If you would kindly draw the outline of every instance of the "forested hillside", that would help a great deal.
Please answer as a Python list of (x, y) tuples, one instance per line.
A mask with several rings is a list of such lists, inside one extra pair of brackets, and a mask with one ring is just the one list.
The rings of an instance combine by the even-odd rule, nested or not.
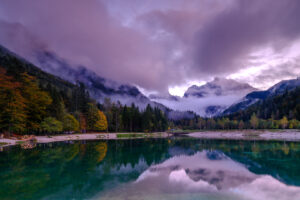
[(164, 131), (167, 127), (167, 120), (164, 113), (156, 108), (147, 107), (144, 111), (140, 111), (134, 104), (130, 107), (110, 103), (109, 99), (102, 105), (93, 100), (83, 84), (79, 82), (76, 85), (45, 72), (2, 47), (0, 47), (0, 132), (23, 134), (47, 134), (67, 132), (107, 131), (132, 131), (130, 132), (143, 131), (149, 132), (156, 131)]
[(248, 109), (234, 113), (230, 115), (229, 116), (230, 119), (236, 119), (249, 120), (254, 113), (258, 118), (265, 119), (273, 119), (277, 120), (282, 118), (285, 117), (290, 120), (295, 119), (300, 120), (300, 87), (297, 88), (291, 91), (287, 91), (281, 95), (274, 96), (270, 97), (251, 106)]
[(172, 123), (174, 127), (178, 127), (182, 129), (249, 129), (276, 129), (280, 128), (284, 129), (288, 128), (293, 129), (300, 129), (300, 87), (293, 90), (284, 92), (285, 93), (275, 96), (271, 96), (254, 104), (245, 110), (241, 110), (232, 114), (219, 117), (211, 118), (207, 118), (195, 117), (194, 119), (186, 120), (179, 120)]
[(43, 84), (35, 77), (30, 75), (26, 72), (16, 72), (11, 70), (7, 71), (2, 67), (0, 67), (0, 124), (1, 132), (14, 133), (40, 134), (47, 133), (72, 132), (81, 130), (84, 131), (88, 130), (99, 131), (106, 130), (107, 126), (106, 117), (97, 107), (92, 101), (82, 85), (73, 86), (69, 91), (64, 89), (60, 90), (56, 88), (55, 84)]

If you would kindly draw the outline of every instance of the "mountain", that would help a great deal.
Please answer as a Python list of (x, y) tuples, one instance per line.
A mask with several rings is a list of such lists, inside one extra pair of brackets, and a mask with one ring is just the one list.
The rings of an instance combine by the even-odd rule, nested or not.
[[(272, 119), (273, 120), (279, 120), (285, 117), (289, 120), (300, 120), (300, 85), (295, 85), (294, 84), (298, 82), (297, 79), (288, 81), (283, 81), (283, 84), (277, 84), (274, 91), (274, 87), (272, 87), (268, 96), (263, 99), (259, 100), (255, 103), (243, 110), (239, 110), (238, 112), (231, 113), (227, 115), (230, 119), (249, 120), (254, 113), (258, 118), (266, 120)], [(282, 89), (289, 85), (286, 90)], [(293, 85), (294, 88), (288, 87)]]
[(115, 102), (119, 101), (125, 105), (130, 105), (134, 103), (143, 110), (150, 103), (153, 107), (156, 106), (160, 107), (162, 106), (153, 103), (144, 95), (139, 91), (137, 87), (127, 84), (122, 84), (115, 81), (109, 80), (99, 76), (94, 72), (88, 69), (83, 66), (74, 66), (70, 65), (67, 61), (61, 58), (54, 53), (53, 52), (45, 51), (40, 52), (38, 51), (35, 56), (36, 62), (43, 70), (67, 80), (73, 83), (82, 82), (87, 88), (90, 93), (90, 95), (98, 101), (103, 102), (105, 98), (109, 98)]
[(223, 112), (224, 110), (237, 101), (239, 101), (242, 97), (248, 93), (257, 90), (249, 85), (250, 84), (241, 83), (231, 79), (219, 78), (215, 78), (213, 81), (209, 82), (204, 85), (200, 86), (192, 85), (194, 86), (189, 87), (182, 98), (178, 97), (170, 96), (165, 97), (153, 96), (155, 97), (150, 96), (151, 100), (158, 102), (169, 107), (173, 109), (184, 111), (185, 110), (191, 110), (203, 117), (210, 117), (215, 116)]
[(296, 79), (288, 80), (284, 80), (278, 83), (271, 87), (267, 90), (263, 91), (255, 91), (248, 94), (240, 101), (232, 105), (223, 112), (223, 115), (230, 114), (238, 111), (243, 110), (254, 104), (258, 102), (274, 96), (281, 95), (287, 91), (291, 91), (300, 86), (300, 77)]
[(244, 94), (244, 95), (248, 93), (257, 90), (251, 86), (250, 85), (245, 83), (241, 83), (231, 79), (228, 79), (216, 77), (213, 81), (206, 83), (205, 85), (199, 86), (194, 85), (188, 88), (189, 89), (185, 92), (184, 97), (197, 97), (199, 98), (211, 96), (224, 96), (240, 94)]
[[(87, 88), (91, 96), (99, 102), (103, 102), (105, 98), (109, 98), (114, 102), (120, 102), (124, 105), (130, 105), (133, 103), (137, 105), (140, 109), (145, 109), (149, 103), (152, 107), (157, 107), (164, 111), (171, 119), (192, 118), (196, 115), (189, 112), (174, 111), (159, 103), (150, 100), (150, 99), (140, 92), (138, 88), (132, 85), (116, 82), (118, 81), (109, 80), (98, 75), (84, 66), (79, 66), (72, 64), (49, 49), (48, 45), (47, 45), (28, 30), (21, 23), (9, 23), (0, 20), (0, 44), (3, 45), (12, 51), (12, 52), (4, 50), (14, 56), (25, 61), (23, 58), (26, 58), (26, 63), (30, 64), (31, 67), (27, 67), (27, 71), (33, 69), (41, 71), (40, 69), (61, 78), (61, 80), (66, 80), (74, 84), (81, 81)], [(29, 63), (35, 64), (33, 66)]]
[(62, 91), (64, 90), (67, 91), (76, 88), (76, 85), (73, 84), (63, 79), (45, 72), (39, 68), (24, 59), (16, 54), (10, 51), (4, 47), (0, 45), (0, 66), (5, 68), (9, 74), (28, 72), (28, 74), (37, 78), (38, 78), (40, 84), (45, 85), (50, 83), (52, 85), (58, 89)]
[(148, 103), (155, 105), (134, 86), (127, 84), (122, 84), (112, 80), (108, 80), (99, 76), (95, 73), (82, 66), (71, 65), (69, 62), (59, 56), (54, 52), (43, 42), (36, 37), (33, 33), (29, 31), (21, 23), (9, 23), (0, 20), (0, 26), (1, 30), (0, 35), (0, 43), (12, 51), (10, 53), (19, 58), (24, 60), (23, 58), (37, 66), (44, 71), (57, 76), (74, 84), (77, 82), (81, 82), (85, 84), (93, 98), (97, 99), (99, 102), (103, 102), (104, 98), (108, 97), (115, 101), (119, 101), (123, 104), (128, 105), (135, 102), (140, 108), (145, 108)]
[(123, 105), (129, 106), (134, 103), (137, 106), (142, 110), (146, 108), (148, 104), (152, 107), (156, 107), (160, 109), (166, 113), (169, 119), (177, 120), (183, 118), (194, 118), (195, 116), (194, 112), (178, 111), (170, 109), (166, 106), (157, 102), (153, 101), (146, 96), (140, 92), (138, 88), (129, 84), (123, 84), (112, 80), (106, 79), (98, 75), (94, 72), (88, 69), (83, 66), (72, 66), (66, 61), (55, 54), (55, 53), (47, 51), (42, 52), (37, 52), (35, 57), (38, 64), (44, 70), (50, 73), (58, 76), (71, 82), (75, 83), (79, 81), (85, 85), (91, 96), (99, 102), (103, 102), (105, 98), (109, 98), (114, 102), (119, 102)]

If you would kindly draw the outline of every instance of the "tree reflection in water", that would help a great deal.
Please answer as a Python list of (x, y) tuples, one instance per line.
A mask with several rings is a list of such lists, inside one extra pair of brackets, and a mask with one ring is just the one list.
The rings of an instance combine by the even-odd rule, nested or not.
[(203, 168), (181, 167), (177, 164), (170, 167), (174, 170), (165, 171), (164, 175), (174, 173), (171, 177), (175, 178), (181, 176), (190, 181), (205, 181), (219, 190), (226, 189), (227, 181), (237, 179), (232, 184), (236, 187), (241, 184), (240, 180), (248, 182), (252, 180), (262, 180), (255, 178), (264, 175), (268, 175), (276, 181), (289, 185), (300, 186), (300, 144), (295, 142), (268, 142), (205, 140), (186, 138), (173, 138), (171, 139), (149, 139), (102, 141), (87, 141), (65, 142), (45, 144), (38, 144), (32, 149), (23, 149), (19, 146), (5, 148), (0, 154), (0, 199), (88, 199), (106, 194), (111, 194), (112, 191), (120, 189), (135, 183), (146, 171), (166, 170), (160, 167), (169, 159), (184, 156), (190, 157), (196, 162), (195, 156), (202, 152), (209, 152), (210, 159), (217, 159), (222, 156), (243, 167), (250, 175), (240, 177), (234, 173), (226, 172), (222, 169), (215, 171), (210, 168)]

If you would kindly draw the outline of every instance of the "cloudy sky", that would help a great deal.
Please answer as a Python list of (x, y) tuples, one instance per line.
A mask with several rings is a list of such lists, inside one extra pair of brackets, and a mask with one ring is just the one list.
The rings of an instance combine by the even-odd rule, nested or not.
[(26, 51), (35, 48), (51, 50), (75, 65), (84, 65), (104, 77), (126, 83), (135, 84), (147, 92), (156, 91), (162, 93), (170, 92), (181, 96), (185, 89), (192, 84), (202, 84), (217, 76), (231, 78), (248, 83), (255, 87), (264, 89), (283, 79), (295, 78), (300, 75), (300, 1), (296, 0), (153, 0), (30, 0), (23, 1), (10, 0), (0, 0), (0, 43), (11, 48), (26, 57)]

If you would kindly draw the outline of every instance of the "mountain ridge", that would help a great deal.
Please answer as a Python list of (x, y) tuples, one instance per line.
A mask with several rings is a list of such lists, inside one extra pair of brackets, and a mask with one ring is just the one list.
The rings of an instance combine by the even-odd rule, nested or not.
[(208, 82), (202, 86), (198, 86), (194, 85), (188, 88), (183, 97), (177, 97), (170, 95), (161, 97), (156, 95), (151, 98), (152, 100), (163, 104), (173, 109), (186, 110), (193, 110), (198, 114), (203, 117), (211, 117), (216, 116), (223, 112), (224, 110), (235, 102), (241, 99), (242, 97), (250, 92), (258, 90), (248, 84), (239, 82), (231, 79), (221, 78), (216, 77), (213, 81)]
[(230, 79), (215, 77), (213, 81), (207, 82), (206, 84), (199, 86), (194, 85), (188, 88), (186, 92), (184, 93), (184, 97), (194, 96), (197, 97), (203, 97), (207, 96), (214, 95), (218, 96), (227, 95), (238, 92), (248, 93), (249, 91), (253, 91), (258, 90), (246, 83), (241, 83), (232, 79)]
[(270, 97), (280, 95), (287, 91), (291, 91), (295, 89), (300, 86), (300, 79), (299, 77), (295, 79), (285, 80), (283, 80), (272, 86), (269, 89), (261, 91), (255, 91), (248, 94), (239, 102), (236, 103), (227, 108), (221, 115), (225, 115), (244, 110), (254, 104), (258, 102), (266, 99)]

